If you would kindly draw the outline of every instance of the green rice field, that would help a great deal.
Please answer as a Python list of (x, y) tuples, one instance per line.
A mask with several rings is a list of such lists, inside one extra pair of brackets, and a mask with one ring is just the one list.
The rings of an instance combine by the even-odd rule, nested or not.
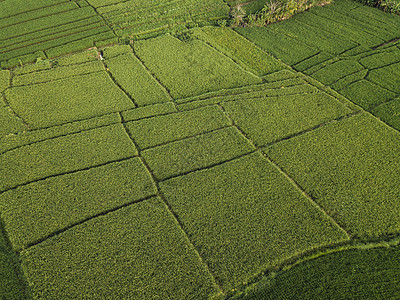
[(314, 7), (289, 19), (262, 27), (231, 27), (226, 23), (236, 4), (254, 12), (263, 7), (263, 1), (195, 0), (42, 0), (0, 0), (0, 299), (194, 299), (400, 299), (400, 17), (350, 0), (337, 0), (328, 5)]

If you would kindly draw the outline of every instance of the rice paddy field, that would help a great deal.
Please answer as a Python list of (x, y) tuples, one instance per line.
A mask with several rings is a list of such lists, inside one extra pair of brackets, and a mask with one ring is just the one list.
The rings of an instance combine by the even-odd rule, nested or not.
[[(350, 0), (337, 0), (330, 4), (312, 8), (289, 19), (263, 27), (230, 27), (224, 25), (235, 2), (219, 0), (77, 0), (0, 0), (0, 299), (400, 299), (400, 17)], [(262, 1), (242, 2), (249, 11), (262, 8)]]

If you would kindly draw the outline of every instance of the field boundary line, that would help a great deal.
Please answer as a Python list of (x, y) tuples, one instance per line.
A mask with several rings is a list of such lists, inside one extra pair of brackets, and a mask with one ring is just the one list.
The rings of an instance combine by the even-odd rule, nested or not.
[[(71, 9), (69, 9), (53, 13), (49, 13), (49, 14), (38, 17), (33, 18), (31, 19), (25, 20), (15, 23), (3, 26), (2, 28), (0, 25), (0, 29), (6, 28), (11, 26), (23, 24), (32, 21), (36, 21), (40, 19), (52, 16), (56, 16), (56, 15), (74, 11), (75, 10), (80, 9), (82, 8), (77, 5), (77, 6)], [(60, 3), (50, 6), (50, 7), (54, 7), (61, 4), (71, 3), (71, 1), (69, 1)], [(11, 17), (7, 17), (3, 19), (10, 18)], [(39, 10), (43, 9), (42, 7), (41, 9), (37, 9)], [(74, 2), (73, 2), (73, 3), (77, 4)], [(47, 8), (46, 6), (45, 8)], [(12, 17), (14, 17), (13, 15)]]
[[(226, 115), (227, 118), (231, 121), (233, 126), (237, 128), (242, 135), (247, 139), (266, 160), (272, 165), (283, 175), (289, 180), (294, 187), (298, 190), (310, 201), (312, 205), (318, 209), (330, 220), (344, 232), (350, 241), (350, 236), (348, 232), (344, 228), (338, 224), (336, 220), (327, 213), (309, 194), (291, 177), (276, 163), (269, 157), (260, 149), (262, 147), (257, 147), (254, 142), (250, 139), (240, 127), (236, 125), (234, 121), (231, 117), (225, 110), (221, 105), (220, 107)], [(357, 112), (353, 113), (356, 114)]]
[(268, 155), (261, 151), (261, 154), (262, 152), (264, 158), (268, 161), (282, 174), (291, 182), (293, 186), (294, 186), (310, 201), (313, 206), (319, 210), (334, 224), (345, 233), (349, 241), (351, 239), (350, 235), (333, 217), (329, 215), (323, 207), (317, 203), (315, 199), (304, 190), (297, 181), (296, 181), (283, 170), (276, 162), (271, 159)]
[(98, 217), (107, 215), (108, 214), (119, 210), (120, 209), (139, 203), (156, 197), (156, 194), (154, 194), (144, 198), (126, 203), (109, 209), (103, 211), (99, 213), (93, 215), (82, 220), (69, 225), (65, 227), (55, 231), (33, 242), (27, 244), (24, 248), (20, 249), (18, 249), (19, 252), (27, 250), (32, 247), (39, 245), (49, 239), (53, 237), (63, 233), (73, 228), (89, 221)]
[[(109, 77), (118, 88), (129, 98), (135, 107), (136, 109), (138, 106), (137, 104), (131, 95), (117, 82), (117, 81), (108, 67), (107, 64), (104, 59), (100, 60), (102, 61), (105, 71)], [(121, 114), (120, 116), (122, 117)]]
[(184, 229), (184, 227), (182, 223), (172, 209), (161, 190), (159, 184), (159, 182), (154, 174), (152, 170), (144, 158), (142, 157), (140, 148), (135, 141), (130, 132), (128, 128), (124, 126), (126, 132), (132, 141), (133, 144), (137, 149), (139, 153), (139, 157), (141, 161), (149, 173), (155, 186), (157, 191), (156, 195), (160, 198), (175, 221), (177, 225), (183, 234), (186, 240), (193, 250), (201, 263), (204, 266), (211, 277), (214, 283), (219, 289), (219, 293), (223, 293), (224, 291), (222, 287), (211, 270), (206, 262), (202, 257), (197, 249), (190, 239), (188, 235)]
[[(36, 85), (50, 83), (60, 81), (66, 79), (71, 79), (82, 76), (87, 75), (105, 72), (105, 70), (101, 70), (99, 71), (95, 71), (79, 74), (56, 79), (47, 81), (37, 82), (28, 84), (18, 85), (13, 84), (12, 88), (25, 87), (35, 86)], [(51, 69), (43, 70), (42, 71), (46, 71), (54, 69), (52, 67)], [(34, 73), (41, 72), (39, 71), (35, 71), (37, 72), (31, 72)], [(31, 74), (31, 73), (27, 73), (27, 74)], [(15, 77), (17, 77), (16, 75)]]
[(91, 169), (108, 165), (114, 163), (125, 161), (139, 156), (135, 155), (134, 156), (130, 156), (125, 158), (114, 160), (87, 167), (75, 170), (69, 171), (64, 172), (52, 175), (45, 176), (41, 178), (33, 180), (28, 181), (24, 183), (14, 186), (11, 187), (4, 190), (0, 191), (0, 195), (7, 192), (11, 190), (14, 190), (27, 185), (38, 182), (43, 181), (50, 178), (53, 178), (65, 175), (72, 174), (83, 171), (86, 171)]
[(100, 17), (104, 22), (104, 26), (105, 25), (112, 31), (116, 38), (117, 37), (119, 40), (119, 36), (112, 27), (113, 26), (110, 26), (108, 22), (102, 14), (101, 14), (97, 11), (98, 7), (95, 7), (85, 0), (85, 1), (88, 5), (90, 7), (95, 11), (96, 15)]
[(161, 83), (161, 82), (148, 68), (136, 53), (132, 43), (129, 44), (131, 45), (129, 45), (133, 55), (134, 55), (142, 67), (158, 84), (166, 93), (171, 101), (174, 105), (177, 110), (175, 99), (173, 99), (171, 95), (171, 91), (165, 86)]
[(29, 130), (31, 129), (28, 123), (20, 116), (16, 113), (14, 109), (13, 109), (8, 101), (4, 92), (3, 91), (0, 95), (3, 99), (3, 103), (4, 102), (6, 106), (15, 117), (20, 120), (25, 127)]
[(364, 113), (364, 111), (360, 110), (359, 111), (355, 111), (345, 115), (336, 118), (319, 124), (312, 127), (296, 133), (287, 136), (276, 140), (261, 146), (259, 147), (268, 147), (279, 143), (302, 135), (312, 131), (316, 130), (321, 127), (326, 126), (333, 123), (342, 121), (343, 120), (353, 117), (359, 114)]
[[(25, 48), (30, 46), (37, 45), (51, 41), (56, 41), (57, 39), (61, 39), (72, 35), (82, 33), (102, 27), (106, 27), (105, 25), (100, 23), (100, 21), (96, 21), (89, 24), (76, 27), (68, 30), (60, 31), (35, 37), (28, 40), (18, 41), (20, 42), (15, 42), (6, 46), (7, 49), (13, 46), (15, 47), (2, 52), (3, 53), (8, 53), (17, 50)], [(39, 41), (33, 41), (35, 40), (42, 39), (47, 36), (49, 38)], [(70, 31), (67, 35), (62, 33), (66, 31)], [(30, 44), (20, 45), (20, 44), (27, 43), (31, 42)], [(85, 27), (89, 27), (82, 30), (80, 30)], [(17, 37), (24, 37), (22, 35)], [(54, 36), (58, 34), (60, 36)], [(43, 29), (48, 30), (49, 28)], [(82, 20), (78, 20), (78, 22)]]
[(64, 0), (64, 1), (56, 3), (51, 5), (45, 6), (40, 7), (35, 9), (22, 12), (12, 15), (10, 15), (4, 18), (5, 19), (10, 18), (27, 13), (43, 9), (43, 8), (47, 8), (56, 6), (64, 3), (68, 3), (72, 1), (71, 0), (67, 1), (69, 0)]

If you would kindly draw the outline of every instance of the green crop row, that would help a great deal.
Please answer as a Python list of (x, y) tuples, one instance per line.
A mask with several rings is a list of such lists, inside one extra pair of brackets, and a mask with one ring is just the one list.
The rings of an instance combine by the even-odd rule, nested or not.
[(170, 92), (171, 96), (175, 99), (188, 97), (212, 91), (259, 83), (261, 83), (261, 79), (239, 67), (234, 62), (206, 44), (198, 40), (194, 40), (187, 42), (183, 42), (169, 35), (165, 35), (160, 37), (144, 41), (137, 41), (134, 45), (135, 52), (145, 65), (155, 76)]
[(240, 296), (234, 298), (235, 300), (282, 299), (376, 299), (390, 299), (400, 294), (400, 287), (397, 282), (400, 277), (400, 250), (398, 246), (392, 248), (358, 249), (337, 252), (306, 261), (287, 270), (275, 273), (273, 277), (263, 279), (255, 286)]
[(236, 31), (253, 42), (268, 53), (290, 65), (293, 65), (302, 61), (318, 53), (319, 51), (290, 36), (287, 36), (273, 30), (269, 30), (268, 27), (264, 28), (253, 27), (251, 28), (235, 28)]
[(190, 138), (181, 140), (142, 151), (141, 154), (148, 164), (157, 179), (161, 180), (221, 163), (248, 153), (255, 150), (254, 145), (253, 147), (235, 127), (228, 127), (208, 133)]
[[(26, 86), (14, 87), (6, 90), (6, 97), (13, 109), (34, 129), (64, 124), (70, 122), (94, 117), (118, 111), (129, 109), (135, 107), (132, 102), (114, 83), (104, 70), (104, 72), (77, 76), (43, 83)], [(58, 73), (57, 68), (52, 68), (47, 74), (49, 77), (54, 71), (54, 75)]]
[(18, 24), (27, 22), (45, 17), (52, 15), (60, 14), (77, 9), (79, 7), (73, 2), (63, 2), (57, 5), (54, 5), (35, 10), (30, 11), (20, 14), (0, 19), (0, 28), (2, 28)]
[(54, 68), (47, 70), (24, 74), (18, 76), (14, 76), (12, 82), (14, 86), (26, 85), (42, 83), (57, 80), (74, 76), (84, 75), (87, 74), (104, 71), (104, 66), (99, 60), (91, 62), (69, 66)]
[(257, 152), (208, 169), (160, 182), (161, 190), (171, 208), (175, 213), (201, 255), (224, 290), (229, 290), (246, 281), (256, 274), (292, 256), (311, 249), (348, 239), (345, 233), (296, 189), (283, 174)]
[(35, 0), (3, 0), (0, 4), (1, 9), (0, 10), (0, 19), (14, 17), (20, 14), (27, 13), (30, 11), (32, 11), (44, 9), (49, 6), (59, 5), (61, 3), (66, 1), (64, 0), (43, 0), (39, 1)]
[(352, 112), (351, 110), (329, 95), (320, 92), (309, 94), (291, 95), (267, 98), (261, 98), (240, 100), (221, 104), (234, 121), (248, 136), (257, 146), (262, 146), (293, 135)]
[(106, 163), (123, 159), (137, 155), (137, 151), (120, 123), (113, 125), (47, 140), (9, 151), (0, 156), (0, 170), (3, 175), (0, 179), (0, 192), (7, 190), (48, 177), (75, 171)]
[(48, 43), (55, 40), (86, 31), (95, 29), (101, 27), (105, 27), (102, 20), (100, 16), (96, 16), (85, 19), (77, 21), (43, 30), (34, 32), (26, 35), (20, 36), (6, 40), (6, 42), (3, 42), (4, 46), (3, 45), (4, 52), (8, 52), (13, 53), (19, 49), (28, 47), (33, 45), (38, 44)]
[(373, 238), (398, 233), (400, 226), (400, 207), (399, 203), (400, 183), (398, 172), (400, 165), (400, 133), (394, 130), (367, 113), (363, 113), (328, 125), (285, 141), (276, 144), (265, 149), (266, 153), (307, 191), (326, 211), (354, 237)]
[(206, 268), (187, 239), (176, 221), (163, 202), (156, 197), (92, 219), (26, 250), (21, 253), (22, 265), (34, 297), (52, 299), (80, 298), (145, 299), (157, 298), (162, 299), (205, 299), (218, 293), (219, 289)]
[(153, 117), (127, 123), (126, 126), (140, 149), (144, 149), (167, 143), (208, 132), (231, 125), (229, 121), (221, 110), (216, 106), (210, 106), (194, 110)]
[(129, 53), (115, 57), (106, 60), (106, 64), (109, 70), (116, 81), (134, 101), (139, 106), (154, 104), (158, 103), (167, 102), (171, 100), (167, 92), (149, 73), (138, 59), (133, 53)]
[(105, 18), (107, 22), (116, 32), (121, 37), (142, 37), (151, 33), (156, 34), (164, 31), (177, 30), (182, 26), (186, 29), (185, 25), (189, 26), (204, 22), (212, 22), (219, 19), (227, 18), (229, 14), (229, 7), (221, 0), (208, 0), (204, 1), (186, 0), (171, 0), (167, 1), (153, 1), (150, 3), (145, 3), (134, 1), (109, 1), (105, 2), (91, 1), (88, 2), (97, 7), (97, 11)]
[(63, 175), (36, 182), (0, 194), (0, 207), (5, 226), (10, 240), (15, 249), (22, 249), (33, 243), (91, 217), (102, 213), (148, 197), (156, 193), (155, 185), (152, 181), (151, 176), (139, 158), (134, 158), (127, 160), (89, 169), (70, 174)]
[(249, 68), (252, 71), (261, 76), (275, 72), (287, 68), (284, 64), (277, 60), (243, 37), (238, 34), (230, 28), (220, 27), (203, 27), (205, 28), (193, 31), (193, 35), (203, 40), (223, 53), (239, 63), (245, 69)]
[(1, 139), (0, 146), (0, 152), (1, 154), (23, 146), (33, 144), (38, 142), (55, 138), (65, 135), (68, 135), (113, 124), (120, 123), (122, 122), (118, 113), (111, 113), (113, 114), (104, 115), (102, 116), (75, 122), (69, 123), (63, 125), (50, 127), (45, 129), (32, 130), (20, 133), (20, 131), (18, 135), (9, 135)]

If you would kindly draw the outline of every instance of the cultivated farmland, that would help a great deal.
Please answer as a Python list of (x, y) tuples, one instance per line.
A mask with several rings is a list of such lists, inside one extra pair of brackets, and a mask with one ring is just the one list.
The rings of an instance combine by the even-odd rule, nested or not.
[(264, 27), (228, 27), (228, 18), (237, 5), (252, 13), (263, 7), (262, 1), (185, 0), (151, 1), (91, 0), (69, 1), (64, 0), (28, 1), (0, 1), (0, 299), (292, 299), (399, 298), (400, 180), (400, 18), (350, 0), (340, 0)]

